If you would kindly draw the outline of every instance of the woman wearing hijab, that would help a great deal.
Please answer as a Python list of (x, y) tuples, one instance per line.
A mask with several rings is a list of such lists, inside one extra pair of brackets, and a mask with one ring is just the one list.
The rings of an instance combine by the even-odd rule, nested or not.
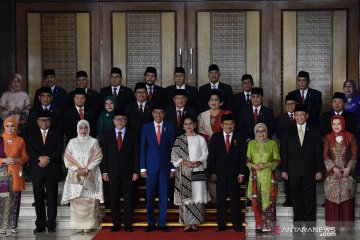
[(4, 131), (0, 143), (0, 186), (0, 234), (5, 234), (7, 229), (11, 228), (11, 234), (13, 235), (17, 234), (17, 226), (20, 207), (21, 191), (25, 189), (25, 182), (22, 176), (22, 167), (28, 160), (28, 156), (26, 152), (25, 142), (21, 137), (17, 136), (17, 131), (18, 125), (17, 120), (13, 117), (7, 117), (4, 122)]
[(256, 233), (268, 232), (275, 226), (276, 216), (276, 199), (278, 191), (276, 169), (280, 163), (280, 155), (278, 150), (277, 143), (273, 140), (268, 139), (268, 133), (267, 126), (262, 123), (257, 123), (254, 128), (255, 139), (250, 141), (248, 144), (247, 153), (247, 165), (250, 169), (250, 173), (248, 187), (248, 198), (252, 200), (252, 207), (255, 215)]
[(9, 116), (13, 116), (17, 121), (19, 126), (19, 130), (22, 130), (22, 126), (26, 123), (31, 105), (30, 100), (28, 94), (21, 89), (22, 85), (22, 76), (16, 72), (12, 77), (7, 91), (3, 93), (0, 99), (0, 116), (2, 120), (3, 120)]
[(337, 228), (343, 227), (346, 231), (350, 230), (354, 226), (355, 216), (355, 197), (357, 185), (355, 179), (355, 170), (357, 159), (358, 146), (354, 135), (345, 130), (345, 119), (340, 115), (336, 115), (331, 118), (331, 124), (332, 132), (326, 135), (324, 141), (324, 151), (323, 156), (326, 169), (328, 173), (325, 182), (325, 221), (326, 225)]
[(76, 232), (89, 232), (93, 229), (99, 227), (99, 203), (103, 203), (102, 179), (99, 165), (102, 159), (102, 151), (98, 142), (97, 139), (90, 137), (90, 126), (88, 121), (84, 120), (80, 120), (77, 125), (78, 137), (71, 139), (66, 148), (64, 156), (65, 165), (68, 169), (68, 174), (65, 181), (61, 204), (68, 204), (70, 201), (70, 225), (76, 229)]
[(192, 171), (204, 171), (207, 166), (208, 149), (205, 139), (200, 135), (195, 133), (196, 121), (194, 116), (185, 116), (183, 120), (183, 126), (185, 133), (176, 139), (171, 152), (171, 161), (176, 168), (175, 188), (174, 197), (174, 204), (179, 206), (179, 221), (181, 224), (185, 224), (184, 232), (198, 231), (196, 225), (203, 223), (205, 220), (205, 205), (210, 198), (206, 188), (206, 181), (191, 181), (191, 177)]
[(113, 121), (114, 115), (117, 105), (116, 98), (113, 96), (107, 96), (104, 100), (104, 108), (105, 108), (100, 114), (98, 118), (97, 125), (97, 140), (98, 138), (101, 144), (103, 139), (103, 138), (106, 132), (110, 131), (108, 130), (113, 130), (115, 126), (114, 125)]

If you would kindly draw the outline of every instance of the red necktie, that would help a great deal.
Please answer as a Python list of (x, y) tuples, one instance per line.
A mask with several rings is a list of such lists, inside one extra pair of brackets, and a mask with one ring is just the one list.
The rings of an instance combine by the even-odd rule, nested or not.
[(301, 91), (301, 98), (303, 104), (305, 101), (304, 91)]
[(181, 110), (177, 110), (178, 114), (177, 119), (178, 128), (179, 126), (180, 128), (181, 122), (182, 111)]
[(152, 89), (152, 86), (150, 86), (149, 89), (148, 97), (151, 102), (153, 95)]
[(293, 113), (290, 114), (291, 121), (293, 121), (294, 120)]
[(258, 110), (256, 107), (254, 110), (254, 122), (256, 125), (257, 121), (258, 114)]
[(226, 136), (226, 140), (225, 145), (226, 143), (226, 149), (227, 153), (229, 153), (230, 145), (230, 134), (227, 134)]
[(83, 110), (81, 107), (79, 110), (80, 119), (83, 120), (84, 118)]
[(156, 133), (158, 145), (160, 145), (161, 137), (161, 132), (160, 127), (162, 126), (158, 125), (157, 126), (157, 133)]
[(113, 89), (113, 94), (111, 94), (115, 97), (117, 97), (117, 92), (115, 86)]
[(118, 145), (118, 150), (120, 151), (122, 147), (122, 135), (120, 130), (118, 133), (117, 143)]

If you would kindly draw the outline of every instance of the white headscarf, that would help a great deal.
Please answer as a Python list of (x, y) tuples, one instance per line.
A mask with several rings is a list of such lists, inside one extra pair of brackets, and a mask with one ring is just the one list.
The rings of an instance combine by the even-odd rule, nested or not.
[[(89, 140), (91, 138), (90, 135), (90, 126), (88, 121), (86, 120), (80, 120), (77, 124), (77, 134), (78, 134), (77, 138), (81, 141)], [(84, 137), (81, 136), (79, 131), (80, 125), (81, 125), (83, 124), (87, 125), (88, 129), (88, 132), (86, 136)]]

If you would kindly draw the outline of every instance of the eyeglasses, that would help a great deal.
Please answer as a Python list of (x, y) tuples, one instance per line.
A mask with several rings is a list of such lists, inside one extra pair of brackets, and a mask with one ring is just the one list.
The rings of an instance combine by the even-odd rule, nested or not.
[(114, 120), (119, 121), (123, 120), (127, 120), (127, 118), (125, 117), (114, 117)]
[(50, 122), (52, 120), (50, 119), (46, 118), (48, 119), (38, 119), (39, 122)]

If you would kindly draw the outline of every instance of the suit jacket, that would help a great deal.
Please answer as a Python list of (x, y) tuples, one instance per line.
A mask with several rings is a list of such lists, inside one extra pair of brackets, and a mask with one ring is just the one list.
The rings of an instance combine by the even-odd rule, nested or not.
[(302, 147), (298, 135), (298, 131), (296, 121), (289, 126), (284, 129), (283, 134), (281, 141), (281, 157), (282, 163), (281, 168), (283, 172), (287, 172), (289, 175), (289, 179), (295, 178), (303, 175), (310, 176), (315, 178), (315, 173), (323, 171), (323, 150), (320, 129), (314, 125), (307, 123)]
[[(174, 126), (174, 135), (175, 139), (174, 140), (179, 136), (185, 133), (185, 129), (184, 131), (182, 124), (181, 126), (178, 126), (178, 123), (177, 118), (178, 114), (175, 106), (168, 106), (166, 109), (165, 121), (169, 122), (170, 123)], [(182, 116), (189, 115), (191, 115), (197, 118), (196, 110), (193, 108), (189, 106), (185, 106), (183, 110)]]
[[(75, 106), (69, 108), (64, 112), (63, 121), (62, 127), (67, 139), (67, 143), (70, 139), (77, 137), (77, 124), (79, 120), (80, 122), (80, 116)], [(90, 135), (95, 138), (96, 136), (96, 116), (94, 111), (85, 106), (84, 107), (84, 119), (88, 121), (90, 125)]]
[(155, 103), (161, 102), (162, 103), (166, 104), (166, 96), (165, 89), (162, 87), (154, 84), (153, 87), (153, 91), (152, 100), (150, 102), (154, 104)]
[[(198, 105), (198, 92), (197, 88), (194, 87), (187, 84), (185, 84), (185, 89), (187, 96), (187, 101), (186, 105), (191, 107), (195, 109), (197, 109)], [(165, 90), (167, 98), (167, 106), (171, 106), (175, 104), (174, 103), (173, 99), (176, 89), (176, 85), (172, 85), (167, 87), (166, 86)]]
[[(230, 110), (230, 112), (233, 108), (232, 106), (233, 98), (233, 93), (232, 88), (230, 85), (220, 82), (219, 81), (218, 89), (222, 94), (223, 101), (223, 105), (220, 107), (224, 110)], [(209, 109), (208, 102), (208, 98), (211, 91), (211, 85), (212, 84), (208, 83), (199, 88), (199, 112), (203, 112)]]
[(126, 106), (126, 115), (128, 120), (127, 123), (127, 127), (132, 129), (138, 133), (139, 134), (140, 134), (143, 124), (147, 123), (153, 120), (152, 113), (152, 108), (153, 104), (151, 102), (147, 101), (143, 109), (145, 111), (142, 113), (140, 112), (137, 101), (129, 102)]
[[(95, 111), (96, 114), (98, 114), (100, 109), (100, 104), (104, 105), (104, 103), (102, 102), (100, 102), (100, 96), (98, 92), (92, 89), (88, 88), (87, 87), (86, 94), (86, 106)], [(73, 99), (75, 95), (75, 89), (68, 94), (67, 108), (74, 106), (74, 101)]]
[[(26, 145), (29, 157), (30, 175), (32, 180), (40, 180), (44, 178), (52, 180), (60, 180), (62, 173), (62, 164), (63, 140), (63, 136), (60, 130), (50, 127), (47, 133), (45, 144), (43, 144), (42, 135), (40, 128), (32, 128), (30, 131), (29, 138)], [(39, 162), (38, 157), (41, 156), (48, 156), (50, 159), (50, 163), (46, 167), (42, 168), (38, 165)]]
[[(310, 88), (308, 88), (308, 92), (304, 103), (307, 107), (308, 113), (309, 113), (309, 117), (308, 122), (312, 123), (318, 126), (319, 124), (319, 116), (321, 111), (322, 105), (322, 94), (320, 91)], [(299, 89), (298, 89), (288, 93), (295, 95), (297, 100), (295, 101), (298, 103), (302, 103), (301, 97), (301, 93)]]
[(136, 132), (130, 129), (126, 128), (125, 133), (123, 140), (123, 144), (121, 150), (119, 151), (117, 143), (117, 138), (115, 129), (112, 130), (106, 133), (104, 137), (102, 150), (103, 152), (103, 158), (101, 166), (102, 173), (108, 173), (111, 180), (120, 177), (125, 180), (131, 181), (133, 173), (139, 173), (139, 151), (138, 136)]
[(172, 124), (163, 121), (163, 123), (161, 135), (160, 146), (157, 142), (156, 134), (155, 130), (154, 121), (152, 121), (144, 125), (141, 132), (141, 140), (140, 163), (140, 169), (146, 169), (149, 174), (154, 174), (158, 172), (168, 173), (173, 166), (170, 160), (171, 152), (174, 139), (174, 129)]
[(238, 93), (233, 96), (233, 112), (237, 118), (240, 115), (243, 108), (249, 105), (251, 105), (251, 101), (247, 102), (246, 100), (244, 91)]
[(292, 123), (293, 123), (293, 121), (290, 117), (288, 113), (289, 112), (287, 112), (279, 115), (276, 120), (277, 125), (276, 130), (276, 136), (281, 140), (283, 133), (284, 129)]
[(257, 121), (256, 123), (254, 122), (253, 111), (252, 105), (251, 105), (244, 108), (243, 109), (239, 117), (238, 118), (238, 131), (242, 137), (246, 140), (255, 138), (254, 130), (254, 126), (258, 123), (265, 123), (268, 129), (268, 137), (271, 138), (274, 133), (276, 129), (276, 122), (273, 111), (272, 109), (267, 107), (261, 106), (260, 111), (258, 114)]
[[(64, 109), (66, 108), (67, 100), (67, 91), (64, 89), (56, 85), (55, 86), (52, 94), (53, 98), (53, 99), (51, 103), (56, 108)], [(34, 100), (33, 107), (37, 106), (41, 106), (41, 104), (39, 98), (39, 89), (37, 89), (35, 95)]]
[[(129, 88), (125, 86), (120, 86), (117, 97), (116, 96), (117, 104), (118, 108), (119, 108), (124, 110), (127, 103), (128, 103), (135, 100), (135, 97), (133, 91)], [(110, 96), (112, 96), (112, 86), (106, 86), (108, 87), (101, 88), (100, 91), (100, 111), (104, 110), (104, 101), (105, 97)]]
[[(61, 127), (62, 121), (61, 122), (63, 111), (63, 110), (55, 107), (51, 104), (49, 109), (51, 120), (51, 125), (53, 128), (62, 129), (62, 125)], [(32, 128), (38, 128), (37, 121), (38, 113), (43, 109), (42, 106), (35, 106), (30, 109), (28, 119), (28, 126), (29, 130)]]
[[(327, 134), (331, 133), (332, 132), (331, 123), (331, 116), (332, 118), (335, 114), (336, 113), (332, 110), (322, 114), (320, 118), (320, 125), (321, 133), (323, 137)], [(341, 115), (345, 118), (345, 127), (347, 131), (351, 133), (356, 134), (357, 127), (357, 123), (356, 116), (354, 113), (350, 112), (348, 112), (344, 110)]]
[(208, 161), (208, 170), (210, 174), (216, 174), (218, 180), (224, 179), (228, 177), (235, 179), (237, 179), (237, 176), (240, 174), (244, 175), (245, 171), (245, 157), (246, 145), (242, 142), (239, 134), (234, 131), (233, 134), (230, 145), (229, 153), (227, 153), (223, 131), (212, 134), (210, 143)]

